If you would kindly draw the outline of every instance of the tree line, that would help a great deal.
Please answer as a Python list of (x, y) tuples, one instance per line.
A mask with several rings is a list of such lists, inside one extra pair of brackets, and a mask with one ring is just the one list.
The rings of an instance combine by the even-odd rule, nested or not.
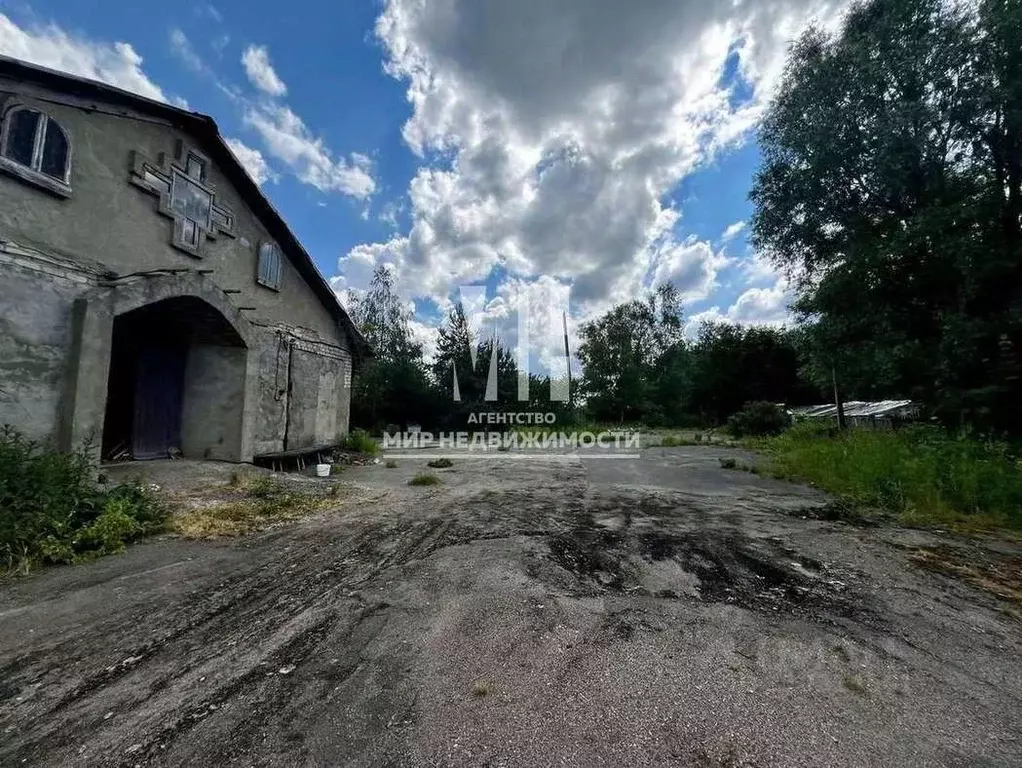
[[(804, 404), (818, 402), (820, 394), (801, 374), (795, 334), (788, 330), (704, 322), (695, 340), (685, 339), (681, 303), (674, 287), (665, 284), (645, 298), (622, 304), (581, 327), (577, 358), (583, 370), (573, 383), (570, 401), (552, 401), (551, 386), (565, 384), (530, 372), (528, 402), (518, 402), (519, 372), (515, 355), (499, 337), (480, 338), (473, 334), (462, 305), (456, 303), (439, 329), (436, 355), (427, 361), (411, 330), (411, 312), (397, 296), (390, 273), (383, 267), (376, 270), (368, 293), (353, 302), (352, 315), (376, 353), (363, 364), (356, 378), (352, 407), (353, 424), (380, 431), (413, 423), (429, 429), (465, 430), (470, 414), (488, 411), (554, 413), (559, 424), (589, 422), (659, 426), (718, 426), (747, 402), (764, 400), (777, 403)], [(496, 401), (485, 399), (489, 388)]]

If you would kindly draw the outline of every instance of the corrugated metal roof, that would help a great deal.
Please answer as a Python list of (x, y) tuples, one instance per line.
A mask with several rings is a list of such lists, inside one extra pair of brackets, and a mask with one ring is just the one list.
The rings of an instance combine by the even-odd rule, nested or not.
[[(849, 401), (844, 404), (846, 418), (891, 417), (911, 418), (919, 414), (920, 405), (910, 400), (886, 400), (873, 402), (863, 401)], [(836, 418), (838, 408), (833, 404), (791, 408), (788, 412), (796, 418)]]

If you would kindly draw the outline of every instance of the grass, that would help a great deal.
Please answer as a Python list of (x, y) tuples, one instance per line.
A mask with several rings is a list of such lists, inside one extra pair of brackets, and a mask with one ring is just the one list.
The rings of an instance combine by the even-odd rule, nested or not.
[(419, 473), (409, 480), (408, 485), (413, 486), (432, 486), (439, 485), (441, 482), (439, 478), (435, 475), (426, 473)]
[(447, 458), (441, 458), (435, 460), (429, 461), (427, 465), (431, 468), (435, 468), (440, 469), (445, 468), (449, 468), (453, 466), (453, 462)]
[(850, 691), (859, 695), (866, 695), (867, 690), (863, 682), (858, 678), (850, 675), (844, 677), (842, 681), (844, 687)]
[(374, 455), (378, 453), (380, 449), (379, 444), (367, 431), (357, 429), (346, 435), (338, 447), (343, 450), (352, 451), (370, 455)]
[(665, 448), (703, 446), (717, 446), (728, 447), (734, 445), (733, 441), (726, 435), (709, 432), (689, 430), (671, 431), (664, 433), (658, 430), (644, 432), (643, 444), (652, 447), (661, 447)]
[(490, 680), (480, 679), (473, 682), (471, 691), (473, 696), (477, 698), (482, 698), (492, 694), (495, 689), (493, 684)]
[(267, 475), (261, 475), (251, 479), (236, 482), (234, 477), (227, 486), (233, 490), (230, 498), (211, 500), (207, 503), (180, 511), (172, 519), (172, 530), (188, 538), (207, 539), (234, 536), (265, 529), (279, 523), (297, 520), (334, 502), (344, 492), (344, 486), (336, 484), (329, 487), (326, 494), (315, 494), (296, 489), (277, 479)]
[(767, 454), (769, 474), (779, 478), (808, 483), (861, 507), (884, 510), (895, 515), (903, 525), (937, 526), (961, 529), (1022, 528), (1022, 464), (1004, 444), (985, 442), (962, 436), (950, 436), (937, 428), (919, 427), (895, 431), (853, 430), (835, 435), (815, 425), (801, 424), (776, 437), (750, 443)]
[(671, 435), (666, 435), (661, 439), (660, 447), (679, 447), (693, 444), (694, 443), (679, 436)]

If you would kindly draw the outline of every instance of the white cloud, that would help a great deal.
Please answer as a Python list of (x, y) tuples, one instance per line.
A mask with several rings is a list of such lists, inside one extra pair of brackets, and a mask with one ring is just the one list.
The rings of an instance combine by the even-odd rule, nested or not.
[(685, 301), (701, 300), (707, 297), (717, 285), (718, 271), (729, 263), (723, 252), (715, 252), (709, 243), (691, 238), (682, 243), (676, 243), (670, 240), (658, 251), (656, 260), (658, 264), (654, 284), (671, 283), (678, 289)]
[(726, 228), (721, 237), (721, 240), (726, 243), (736, 238), (741, 232), (745, 230), (747, 225), (745, 221), (738, 221)]
[(300, 117), (285, 105), (271, 103), (249, 106), (245, 115), (245, 122), (259, 133), (270, 154), (287, 164), (301, 181), (311, 185), (323, 192), (340, 192), (359, 199), (369, 198), (377, 186), (371, 174), (371, 161), (364, 155), (353, 153), (348, 160), (334, 157), (321, 138), (314, 137)]
[(130, 44), (123, 42), (106, 43), (73, 36), (54, 24), (22, 29), (4, 14), (0, 13), (0, 54), (19, 59), (41, 66), (100, 81), (158, 101), (181, 103), (180, 99), (170, 99), (142, 70), (143, 60)]
[(393, 229), (397, 229), (398, 225), (398, 219), (405, 211), (405, 206), (403, 202), (395, 201), (390, 201), (383, 206), (380, 212), (377, 216), (377, 220), (388, 225)]
[[(691, 300), (712, 293), (726, 258), (705, 242), (679, 241), (674, 232), (682, 213), (666, 200), (681, 180), (717, 153), (743, 140), (758, 121), (782, 70), (788, 42), (816, 16), (831, 24), (841, 3), (828, 0), (775, 0), (770, 3), (652, 0), (623, 7), (615, 0), (523, 0), (511, 4), (502, 0), (386, 0), (375, 30), (387, 53), (386, 71), (405, 82), (412, 113), (402, 132), (409, 146), (425, 158), (408, 189), (409, 233), (366, 248), (394, 265), (398, 288), (443, 303), (455, 285), (484, 280), (496, 265), (531, 280), (540, 276), (572, 282), (572, 302), (580, 319), (640, 294), (658, 280), (673, 279)], [(740, 51), (740, 72), (754, 89), (751, 101), (736, 106), (721, 80), (728, 55)], [(435, 152), (452, 162), (437, 166)], [(350, 258), (340, 260), (343, 274)]]
[(254, 181), (260, 186), (270, 179), (275, 179), (275, 175), (260, 151), (250, 147), (237, 138), (226, 138), (225, 141), (233, 153)]
[(725, 310), (715, 306), (705, 311), (689, 316), (686, 325), (686, 334), (690, 337), (695, 337), (700, 324), (705, 321), (737, 323), (749, 325), (766, 325), (778, 327), (792, 324), (793, 318), (789, 308), (792, 297), (784, 281), (779, 281), (770, 288), (750, 288), (745, 291)]
[(171, 48), (175, 55), (187, 66), (191, 69), (197, 72), (202, 72), (206, 70), (206, 66), (202, 59), (194, 49), (187, 37), (182, 30), (176, 28), (171, 31), (170, 36)]
[(422, 345), (424, 358), (427, 364), (432, 363), (437, 354), (439, 337), (438, 328), (418, 321), (413, 319), (408, 325), (414, 340), (418, 343)]
[(277, 97), (285, 95), (287, 91), (286, 85), (279, 77), (270, 62), (267, 47), (251, 45), (243, 51), (242, 64), (251, 83), (260, 90), (271, 96)]

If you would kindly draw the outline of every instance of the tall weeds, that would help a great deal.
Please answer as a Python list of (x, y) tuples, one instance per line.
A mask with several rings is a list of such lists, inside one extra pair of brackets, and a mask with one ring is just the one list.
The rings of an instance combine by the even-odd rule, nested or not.
[(109, 488), (96, 483), (94, 469), (85, 453), (63, 453), (51, 451), (7, 426), (0, 428), (0, 572), (25, 572), (42, 564), (79, 562), (122, 551), (127, 542), (162, 529), (167, 519), (166, 512), (148, 490), (138, 485), (125, 485)]
[(977, 440), (967, 436), (951, 436), (936, 427), (916, 427), (895, 431), (850, 430), (842, 433), (803, 423), (774, 438), (757, 443), (768, 453), (773, 475), (809, 483), (862, 504), (880, 507), (898, 514), (904, 522), (948, 524), (959, 522), (1022, 528), (1022, 465), (1007, 444)]

